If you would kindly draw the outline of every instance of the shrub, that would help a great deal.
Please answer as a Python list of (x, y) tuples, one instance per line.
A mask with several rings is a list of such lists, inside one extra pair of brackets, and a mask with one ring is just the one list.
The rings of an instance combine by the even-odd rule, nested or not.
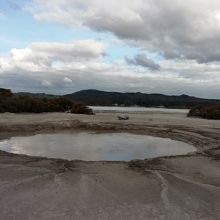
[(93, 111), (86, 106), (80, 103), (76, 104), (75, 104), (71, 110), (71, 113), (76, 114), (89, 114), (89, 115), (93, 114)]
[(191, 109), (190, 110), (188, 114), (188, 117), (199, 117), (207, 119), (211, 119), (220, 120), (220, 105), (216, 105), (218, 106), (200, 106), (194, 107)]
[(40, 98), (28, 96), (13, 96), (13, 95), (10, 90), (0, 89), (0, 113), (8, 112), (15, 113), (33, 113), (54, 112), (66, 112), (68, 111), (72, 113), (81, 114), (92, 114), (92, 110), (83, 104), (82, 103), (78, 104), (68, 99), (64, 98), (56, 98), (52, 99), (44, 98)]

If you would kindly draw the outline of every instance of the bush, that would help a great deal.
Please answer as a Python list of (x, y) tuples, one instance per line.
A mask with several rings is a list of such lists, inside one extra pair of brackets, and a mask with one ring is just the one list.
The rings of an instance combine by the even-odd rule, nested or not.
[(52, 99), (44, 98), (40, 98), (28, 96), (13, 96), (13, 95), (10, 90), (0, 89), (0, 113), (8, 112), (15, 113), (33, 113), (54, 112), (69, 112), (79, 114), (92, 114), (92, 110), (83, 104), (78, 104), (72, 101), (65, 98), (56, 98)]
[(12, 97), (13, 95), (10, 89), (8, 89), (0, 88), (0, 97)]
[(199, 117), (207, 119), (211, 119), (220, 120), (220, 105), (216, 105), (218, 106), (198, 106), (191, 109), (190, 110), (188, 114), (188, 117)]
[(93, 109), (90, 109), (86, 106), (82, 104), (78, 103), (79, 104), (75, 104), (71, 110), (71, 113), (76, 114), (87, 114), (91, 115), (94, 114), (92, 110)]

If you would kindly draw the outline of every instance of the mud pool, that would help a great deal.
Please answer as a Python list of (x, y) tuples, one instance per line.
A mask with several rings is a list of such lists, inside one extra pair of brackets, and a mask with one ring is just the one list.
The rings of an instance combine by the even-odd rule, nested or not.
[(178, 141), (172, 140), (167, 138), (163, 138), (125, 133), (97, 133), (81, 132), (79, 133), (66, 133), (44, 134), (39, 134), (31, 136), (17, 137), (13, 137), (7, 140), (0, 141), (0, 150), (6, 151), (11, 153), (28, 155), (33, 156), (39, 156), (53, 158), (59, 158), (71, 160), (100, 161), (128, 161), (136, 159), (140, 159), (153, 158), (161, 156), (179, 155), (183, 155), (196, 150), (196, 148), (191, 145)]

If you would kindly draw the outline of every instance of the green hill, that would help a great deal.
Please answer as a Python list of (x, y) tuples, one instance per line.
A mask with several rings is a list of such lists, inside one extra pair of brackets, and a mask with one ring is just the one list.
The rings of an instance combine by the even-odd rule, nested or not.
[(171, 96), (160, 94), (154, 94), (134, 93), (130, 93), (108, 92), (96, 90), (84, 90), (63, 96), (69, 99), (82, 102), (88, 105), (112, 106), (114, 105), (125, 106), (134, 106), (134, 105), (146, 107), (161, 107), (161, 106), (169, 108), (190, 108), (194, 106), (201, 105), (220, 105), (220, 100), (205, 99), (199, 98), (194, 97), (186, 95), (175, 96)]

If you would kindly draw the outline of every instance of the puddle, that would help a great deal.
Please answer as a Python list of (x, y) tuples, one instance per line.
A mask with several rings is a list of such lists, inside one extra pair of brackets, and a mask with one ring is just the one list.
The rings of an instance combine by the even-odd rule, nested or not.
[(175, 141), (167, 138), (161, 138), (143, 135), (139, 135), (126, 133), (105, 133), (100, 134), (84, 132), (78, 133), (66, 133), (44, 134), (40, 134), (32, 136), (18, 137), (13, 137), (8, 140), (0, 141), (0, 150), (6, 151), (11, 153), (31, 155), (32, 156), (40, 156), (54, 158), (61, 158), (71, 160), (100, 161), (129, 161), (135, 159), (140, 159), (153, 158), (161, 156), (179, 155), (183, 155), (196, 150), (196, 148), (188, 144), (179, 141)]

